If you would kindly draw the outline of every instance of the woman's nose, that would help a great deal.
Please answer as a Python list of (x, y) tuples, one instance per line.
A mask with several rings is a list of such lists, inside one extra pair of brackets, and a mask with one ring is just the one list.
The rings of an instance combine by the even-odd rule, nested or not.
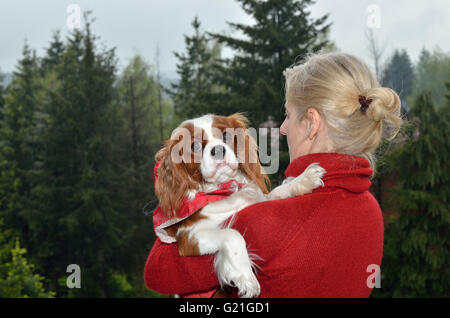
[(282, 135), (286, 135), (287, 134), (286, 127), (287, 126), (286, 119), (285, 119), (280, 127), (280, 132)]

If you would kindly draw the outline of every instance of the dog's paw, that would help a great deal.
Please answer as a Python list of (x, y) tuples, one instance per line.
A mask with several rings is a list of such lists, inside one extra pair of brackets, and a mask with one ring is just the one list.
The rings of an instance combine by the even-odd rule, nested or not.
[(228, 239), (224, 243), (221, 250), (216, 255), (214, 265), (219, 282), (223, 286), (233, 286), (237, 288), (239, 297), (250, 298), (259, 296), (260, 292), (260, 286), (253, 270), (253, 263), (247, 251), (245, 241), (241, 235), (236, 230), (230, 229), (228, 231), (229, 235)]
[(324, 186), (322, 179), (326, 172), (327, 171), (317, 163), (312, 163), (306, 168), (304, 172), (293, 180), (290, 184), (292, 185), (296, 185), (297, 190), (302, 194), (309, 193), (320, 186)]
[(254, 298), (259, 296), (260, 292), (260, 287), (259, 283), (254, 274), (251, 270), (249, 272), (245, 273), (240, 273), (242, 274), (238, 277), (232, 279), (234, 286), (237, 287), (238, 291), (238, 296), (242, 298)]

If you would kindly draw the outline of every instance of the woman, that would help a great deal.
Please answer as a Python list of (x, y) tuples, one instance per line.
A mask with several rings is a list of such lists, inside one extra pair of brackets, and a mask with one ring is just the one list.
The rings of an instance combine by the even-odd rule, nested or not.
[[(348, 54), (336, 53), (311, 55), (304, 63), (285, 70), (286, 90), (285, 119), (280, 128), (282, 134), (286, 136), (289, 148), (290, 163), (285, 172), (286, 177), (300, 175), (310, 163), (318, 162), (327, 172), (323, 179), (325, 186), (315, 189), (311, 194), (280, 200), (259, 203), (243, 210), (237, 215), (233, 228), (244, 234), (250, 252), (257, 254), (262, 259), (256, 262), (260, 269), (257, 276), (261, 287), (260, 297), (366, 297), (370, 295), (376, 270), (381, 263), (383, 242), (383, 223), (381, 209), (369, 190), (375, 166), (374, 152), (383, 138), (393, 139), (402, 125), (399, 97), (392, 89), (381, 87), (367, 66), (357, 58)], [(165, 245), (156, 240), (145, 265), (145, 280), (147, 287), (165, 294), (195, 295), (206, 296), (218, 288), (218, 282), (213, 270), (213, 258), (209, 256), (199, 257), (178, 257), (176, 244)]]

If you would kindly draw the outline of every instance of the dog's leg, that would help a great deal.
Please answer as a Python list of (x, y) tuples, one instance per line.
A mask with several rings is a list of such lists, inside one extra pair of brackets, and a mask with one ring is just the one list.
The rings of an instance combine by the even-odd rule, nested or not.
[(321, 185), (324, 186), (322, 179), (321, 179), (326, 172), (318, 163), (312, 163), (307, 167), (303, 173), (298, 176), (294, 178), (290, 178), (285, 182), (281, 185), (277, 187), (268, 194), (268, 199), (270, 200), (287, 198), (305, 194), (310, 192)]
[(265, 201), (266, 197), (259, 187), (255, 183), (250, 183), (245, 185), (241, 190), (223, 199), (209, 204), (202, 209), (202, 214), (218, 221), (218, 225), (234, 214), (248, 206), (260, 202)]
[[(231, 228), (221, 229), (206, 229), (201, 227), (209, 227), (209, 225), (203, 226), (199, 222), (195, 227), (187, 229), (180, 228), (179, 232), (177, 236), (179, 253), (183, 256), (194, 256), (212, 254), (216, 254), (214, 264), (215, 271), (221, 286), (229, 285), (237, 287), (239, 296), (248, 298), (258, 296), (260, 292), (260, 286), (253, 271), (253, 264), (247, 251), (245, 240), (239, 232)], [(209, 223), (206, 219), (204, 222)]]

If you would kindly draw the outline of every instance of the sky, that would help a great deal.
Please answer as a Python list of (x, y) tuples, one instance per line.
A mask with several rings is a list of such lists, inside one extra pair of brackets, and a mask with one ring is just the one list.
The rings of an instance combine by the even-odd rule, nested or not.
[[(21, 53), (25, 38), (32, 48), (36, 49), (38, 56), (43, 55), (54, 31), (59, 29), (65, 36), (76, 23), (77, 10), (92, 10), (96, 20), (92, 27), (93, 31), (107, 47), (117, 47), (116, 52), (119, 59), (119, 69), (123, 68), (135, 53), (141, 54), (150, 64), (155, 64), (157, 47), (159, 48), (159, 57), (161, 73), (168, 78), (176, 78), (176, 59), (173, 52), (184, 52), (184, 34), (192, 34), (191, 22), (197, 14), (201, 22), (203, 30), (232, 34), (227, 22), (253, 24), (252, 18), (246, 15), (236, 0), (70, 0), (1, 0), (0, 5), (0, 72), (12, 72)], [(332, 22), (330, 38), (342, 52), (351, 53), (371, 63), (367, 47), (366, 31), (371, 27), (379, 43), (386, 47), (383, 57), (385, 61), (397, 49), (406, 49), (414, 63), (423, 47), (432, 50), (438, 47), (445, 52), (450, 52), (450, 2), (445, 0), (318, 0), (309, 9), (313, 18), (317, 18), (329, 13), (329, 22)], [(225, 55), (231, 55), (232, 51), (225, 51)]]

